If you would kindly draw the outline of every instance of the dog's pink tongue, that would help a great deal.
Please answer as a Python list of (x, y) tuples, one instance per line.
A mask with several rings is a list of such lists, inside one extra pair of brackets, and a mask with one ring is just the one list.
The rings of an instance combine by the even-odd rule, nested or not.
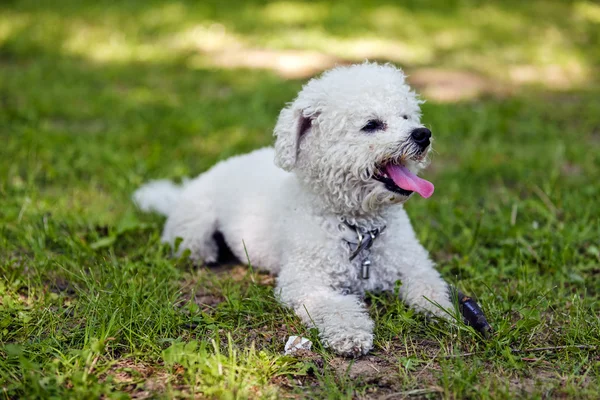
[(419, 193), (423, 198), (428, 198), (434, 193), (434, 186), (432, 183), (417, 176), (405, 167), (400, 165), (394, 165), (390, 164), (386, 166), (386, 171), (389, 176), (397, 186), (403, 189), (413, 191)]

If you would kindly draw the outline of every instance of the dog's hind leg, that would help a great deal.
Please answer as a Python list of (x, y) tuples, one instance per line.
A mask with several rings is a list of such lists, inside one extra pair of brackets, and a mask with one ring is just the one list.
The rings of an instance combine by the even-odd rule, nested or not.
[(177, 248), (176, 254), (181, 255), (186, 250), (190, 250), (190, 258), (195, 261), (209, 263), (213, 263), (217, 261), (219, 250), (218, 245), (214, 237), (215, 233), (218, 229), (217, 222), (217, 216), (213, 206), (212, 201), (209, 197), (198, 196), (194, 193), (184, 192), (180, 199), (171, 212), (166, 222), (162, 237), (162, 241), (175, 245), (180, 237), (181, 242)]

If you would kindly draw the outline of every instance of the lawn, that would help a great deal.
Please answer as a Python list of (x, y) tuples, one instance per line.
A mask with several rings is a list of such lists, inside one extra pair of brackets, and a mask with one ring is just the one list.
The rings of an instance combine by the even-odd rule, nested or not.
[[(598, 398), (600, 391), (600, 48), (600, 6), (590, 1), (409, 1), (281, 2), (258, 1), (12, 0), (0, 2), (0, 382), (2, 398), (388, 398)], [(434, 161), (424, 175), (437, 186), (432, 199), (412, 198), (406, 206), (420, 237), (446, 278), (478, 298), (496, 331), (486, 342), (468, 328), (424, 319), (391, 295), (371, 294), (367, 300), (376, 323), (375, 349), (357, 361), (340, 358), (323, 347), (315, 333), (273, 299), (273, 277), (240, 265), (196, 266), (185, 259), (174, 259), (160, 241), (161, 217), (139, 213), (130, 201), (131, 192), (148, 179), (193, 177), (226, 157), (269, 145), (278, 112), (313, 74), (335, 64), (368, 59), (392, 62), (404, 68), (425, 99), (423, 120), (436, 136)], [(300, 334), (314, 341), (313, 351), (296, 358), (282, 355), (287, 336)]]

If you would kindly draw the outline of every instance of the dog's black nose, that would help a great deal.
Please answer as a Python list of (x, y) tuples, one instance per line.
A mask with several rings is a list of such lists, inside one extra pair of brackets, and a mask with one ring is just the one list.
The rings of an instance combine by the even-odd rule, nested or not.
[(425, 128), (416, 128), (418, 129), (414, 129), (411, 133), (411, 136), (414, 142), (419, 145), (422, 149), (424, 149), (430, 144), (431, 132), (429, 129)]

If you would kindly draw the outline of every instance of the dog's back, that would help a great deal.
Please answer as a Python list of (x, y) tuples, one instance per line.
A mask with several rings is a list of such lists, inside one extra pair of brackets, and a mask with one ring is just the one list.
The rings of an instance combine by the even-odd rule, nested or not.
[(251, 262), (276, 273), (280, 263), (273, 251), (278, 236), (274, 228), (279, 224), (282, 215), (288, 214), (281, 208), (293, 207), (293, 199), (283, 200), (287, 195), (284, 182), (287, 178), (292, 178), (291, 174), (276, 167), (273, 162), (274, 153), (272, 148), (264, 148), (247, 154), (233, 157), (218, 163), (210, 169), (196, 178), (179, 185), (167, 180), (152, 181), (144, 185), (134, 193), (133, 200), (142, 211), (159, 213), (168, 217), (163, 234), (163, 241), (173, 244), (178, 236), (183, 238), (180, 250), (189, 249), (192, 253), (192, 258), (207, 262), (216, 262), (218, 247), (214, 240), (214, 232), (220, 232), (233, 253), (239, 259), (245, 262), (249, 258)]

